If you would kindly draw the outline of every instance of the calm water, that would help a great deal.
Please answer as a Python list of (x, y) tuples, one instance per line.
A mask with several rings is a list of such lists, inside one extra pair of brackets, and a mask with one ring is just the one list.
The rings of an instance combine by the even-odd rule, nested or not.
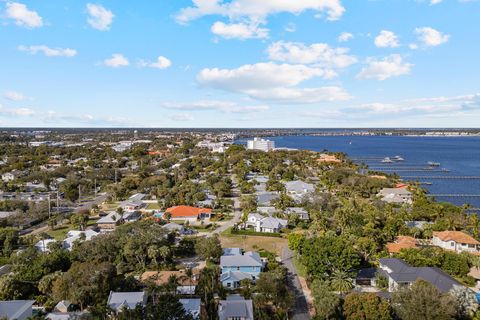
[[(429, 190), (431, 194), (473, 194), (480, 195), (480, 179), (475, 180), (453, 179), (428, 179), (432, 176), (446, 177), (451, 176), (475, 176), (480, 177), (480, 137), (415, 137), (393, 136), (343, 136), (339, 137), (295, 136), (268, 138), (275, 141), (277, 147), (285, 147), (318, 151), (326, 150), (336, 152), (344, 152), (352, 159), (361, 159), (373, 169), (388, 172), (396, 172), (403, 177), (426, 177), (418, 180), (433, 183), (422, 187)], [(476, 208), (480, 208), (480, 197), (436, 197), (440, 201), (449, 201), (458, 205), (468, 203)], [(406, 161), (389, 164), (381, 163), (381, 159), (385, 157), (393, 157), (398, 155), (403, 157)], [(428, 161), (439, 162), (440, 166), (426, 171)]]

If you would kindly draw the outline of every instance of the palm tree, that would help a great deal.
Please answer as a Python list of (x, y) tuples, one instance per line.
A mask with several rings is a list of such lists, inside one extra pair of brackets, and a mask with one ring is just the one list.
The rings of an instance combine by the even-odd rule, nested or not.
[(154, 245), (147, 247), (147, 256), (152, 260), (156, 266), (158, 264), (157, 259), (160, 254), (160, 250)]
[(348, 272), (341, 270), (335, 270), (332, 276), (330, 284), (333, 290), (340, 292), (340, 294), (343, 294), (349, 291), (353, 288), (353, 285), (352, 280)]
[(173, 274), (169, 276), (168, 281), (166, 285), (167, 289), (167, 291), (169, 291), (174, 295), (176, 295), (177, 291), (177, 288), (179, 280), (177, 276)]
[(170, 256), (171, 252), (168, 246), (163, 246), (159, 248), (159, 252), (158, 253), (163, 260), (164, 264)]
[(185, 271), (185, 276), (188, 277), (189, 281), (189, 285), (191, 289), (192, 286), (193, 270), (192, 268), (187, 268)]

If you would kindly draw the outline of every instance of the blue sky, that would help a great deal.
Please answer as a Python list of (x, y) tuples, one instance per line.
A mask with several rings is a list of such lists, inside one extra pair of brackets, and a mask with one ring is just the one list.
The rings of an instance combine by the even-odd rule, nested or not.
[(50, 1), (0, 0), (0, 126), (81, 127), (435, 127), (479, 127), (480, 121), (480, 32), (480, 1), (472, 0), (196, 0), (127, 1), (109, 0), (100, 1), (62, 0)]

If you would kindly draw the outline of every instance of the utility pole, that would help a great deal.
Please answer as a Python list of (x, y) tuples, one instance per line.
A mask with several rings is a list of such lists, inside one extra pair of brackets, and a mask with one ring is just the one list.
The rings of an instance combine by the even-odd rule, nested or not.
[(50, 220), (51, 214), (51, 206), (50, 197), (50, 193), (48, 193), (48, 199), (47, 197), (48, 201), (48, 216)]
[(94, 179), (94, 191), (95, 199), (97, 196), (97, 190), (96, 183), (96, 179)]
[(78, 201), (80, 204), (81, 196), (81, 186), (79, 183), (78, 187), (78, 191), (79, 195), (78, 197)]

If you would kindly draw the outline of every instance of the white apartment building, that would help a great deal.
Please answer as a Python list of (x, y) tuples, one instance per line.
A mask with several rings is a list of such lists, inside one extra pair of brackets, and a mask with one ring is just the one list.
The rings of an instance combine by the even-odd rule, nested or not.
[(275, 143), (274, 141), (266, 140), (267, 139), (254, 138), (254, 140), (248, 140), (247, 145), (247, 149), (250, 150), (259, 150), (267, 152), (272, 150), (275, 149)]

